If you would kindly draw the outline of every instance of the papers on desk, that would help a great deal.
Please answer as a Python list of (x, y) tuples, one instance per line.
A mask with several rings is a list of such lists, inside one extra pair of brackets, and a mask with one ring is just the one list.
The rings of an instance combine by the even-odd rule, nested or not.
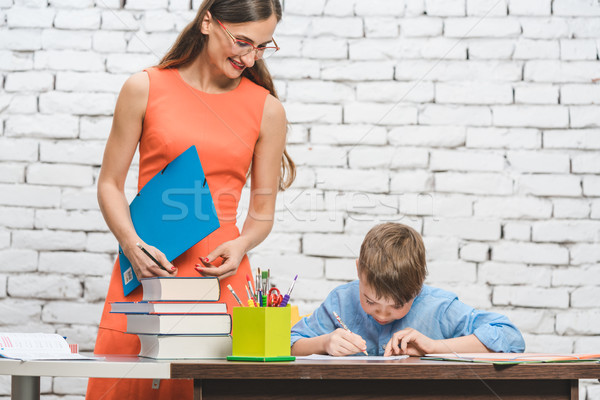
[(600, 359), (600, 354), (575, 354), (535, 353), (443, 353), (441, 354), (428, 354), (421, 359), (440, 361), (456, 361), (480, 363), (501, 364), (547, 363), (581, 362), (586, 361), (595, 361)]
[(364, 361), (368, 360), (377, 361), (400, 360), (410, 357), (408, 355), (388, 356), (387, 357), (381, 356), (342, 356), (344, 357), (325, 355), (313, 354), (309, 356), (300, 356), (295, 358), (298, 360), (352, 360), (359, 360)]
[(77, 353), (72, 353), (69, 345), (63, 337), (57, 334), (39, 333), (0, 333), (0, 357), (22, 360), (67, 360), (71, 359), (78, 360), (93, 360), (97, 357), (87, 357)]

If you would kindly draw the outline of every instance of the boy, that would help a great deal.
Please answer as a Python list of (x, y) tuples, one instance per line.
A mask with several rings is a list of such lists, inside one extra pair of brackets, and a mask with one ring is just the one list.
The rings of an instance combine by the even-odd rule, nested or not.
[[(423, 284), (427, 271), (424, 245), (421, 236), (413, 229), (402, 224), (386, 223), (373, 227), (363, 241), (357, 262), (358, 280), (335, 288), (312, 315), (299, 321), (291, 330), (292, 355), (329, 354), (334, 356), (359, 355), (366, 351), (371, 355), (406, 355), (417, 356), (434, 353), (495, 352), (523, 352), (525, 347), (521, 333), (504, 315), (477, 310), (459, 301), (455, 294)], [(341, 329), (333, 313), (338, 314), (350, 330)]]

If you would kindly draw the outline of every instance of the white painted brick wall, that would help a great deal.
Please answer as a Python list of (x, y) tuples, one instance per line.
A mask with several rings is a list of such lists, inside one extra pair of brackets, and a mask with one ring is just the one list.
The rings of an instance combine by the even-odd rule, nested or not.
[[(428, 282), (454, 291), (467, 303), (507, 314), (524, 332), (529, 351), (595, 351), (600, 333), (600, 156), (600, 83), (592, 81), (599, 77), (600, 5), (591, 0), (285, 0), (283, 18), (275, 34), (283, 50), (268, 61), (291, 124), (289, 150), (298, 165), (298, 177), (292, 188), (278, 198), (275, 225), (272, 234), (250, 254), (252, 265), (271, 269), (276, 283), (285, 287), (296, 273), (301, 274), (293, 297), (303, 313), (310, 313), (334, 286), (356, 278), (355, 260), (364, 234), (376, 223), (392, 220), (408, 224), (424, 235), (430, 272)], [(0, 300), (1, 328), (14, 331), (58, 331), (91, 350), (117, 246), (98, 209), (95, 185), (119, 87), (131, 74), (156, 63), (198, 8), (201, 0), (128, 0), (123, 8), (120, 0), (0, 0)], [(44, 391), (55, 398), (81, 399), (84, 384), (79, 379), (43, 380)], [(580, 392), (589, 399), (600, 399), (599, 385), (587, 381)], [(137, 155), (126, 183), (129, 199), (136, 190)]]

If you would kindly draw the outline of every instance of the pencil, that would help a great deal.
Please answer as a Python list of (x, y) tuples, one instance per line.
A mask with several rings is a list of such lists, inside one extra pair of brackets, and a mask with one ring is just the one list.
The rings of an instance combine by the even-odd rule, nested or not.
[(158, 266), (163, 270), (167, 272), (169, 272), (161, 263), (144, 248), (140, 243), (136, 243), (137, 247), (139, 247), (142, 251), (144, 253)]
[[(340, 324), (346, 331), (351, 332), (350, 330), (344, 323), (339, 316), (334, 310), (333, 313), (335, 317)], [(368, 354), (366, 350), (363, 350), (363, 353), (368, 356)]]

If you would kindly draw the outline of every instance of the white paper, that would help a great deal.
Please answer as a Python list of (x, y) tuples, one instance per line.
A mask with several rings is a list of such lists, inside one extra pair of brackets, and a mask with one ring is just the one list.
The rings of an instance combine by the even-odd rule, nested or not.
[(0, 356), (6, 358), (25, 360), (63, 360), (72, 359), (83, 360), (96, 358), (72, 353), (66, 340), (61, 336), (57, 334), (41, 333), (10, 333), (2, 332), (0, 335)]
[(296, 359), (301, 360), (303, 359), (308, 360), (370, 360), (385, 361), (390, 360), (399, 360), (404, 359), (409, 357), (408, 355), (386, 356), (388, 357), (380, 356), (345, 356), (341, 357), (328, 355), (313, 354), (309, 356), (297, 356)]

